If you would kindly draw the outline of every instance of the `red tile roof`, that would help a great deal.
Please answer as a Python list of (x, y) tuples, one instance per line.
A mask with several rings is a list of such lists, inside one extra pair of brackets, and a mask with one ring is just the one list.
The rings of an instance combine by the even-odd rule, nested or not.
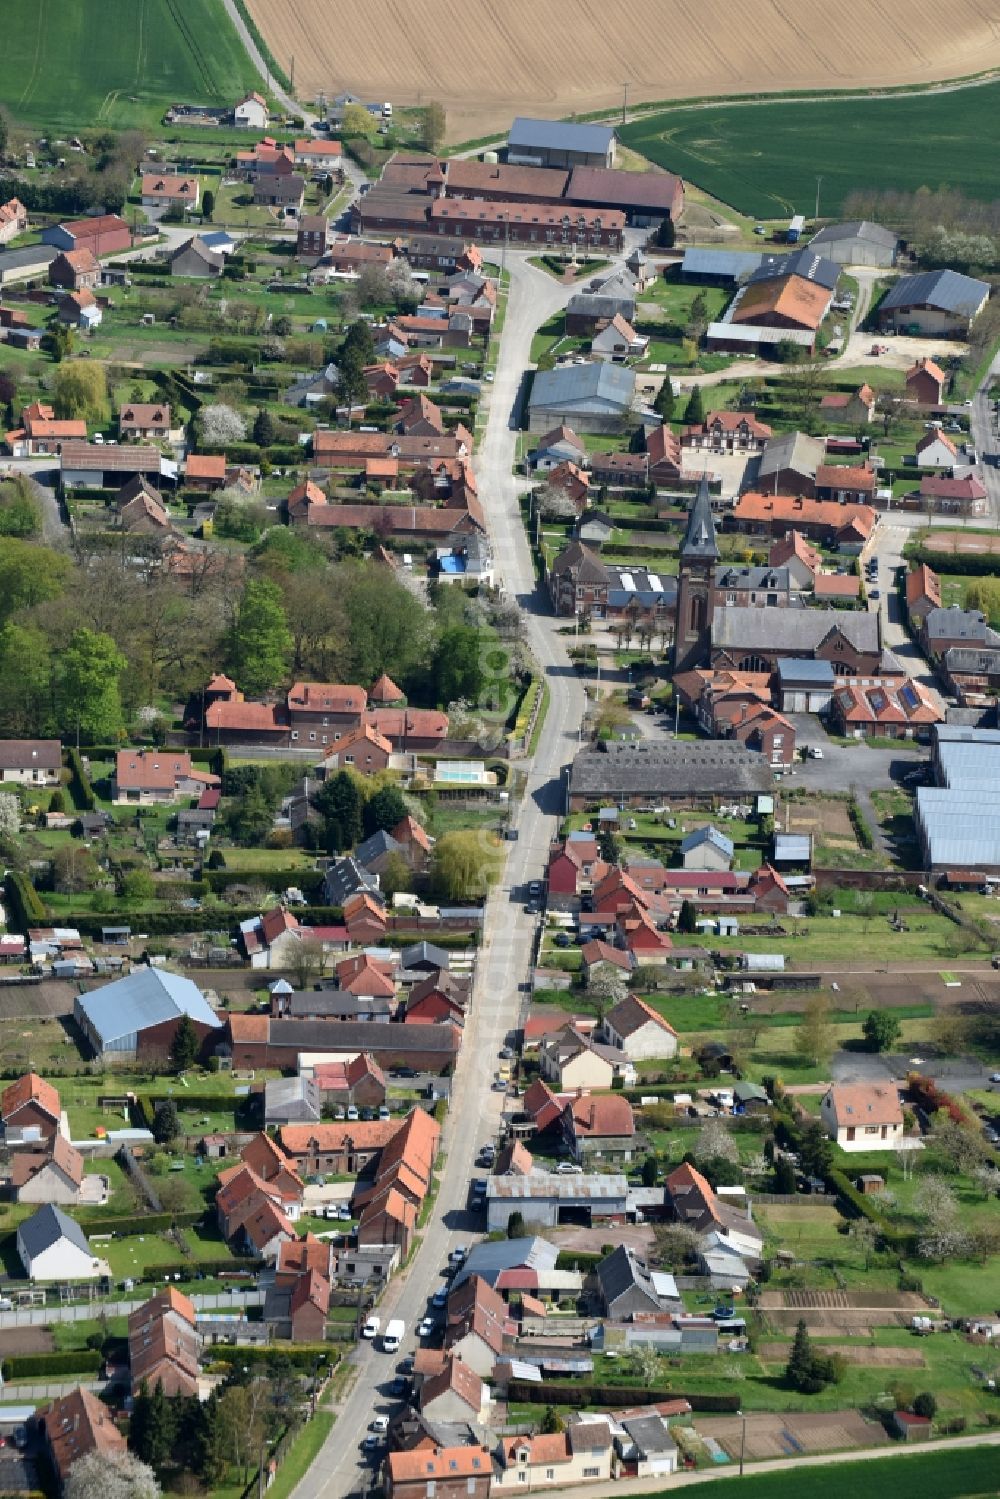
[(7, 1086), (0, 1097), (0, 1115), (5, 1123), (15, 1112), (30, 1102), (34, 1102), (58, 1124), (61, 1113), (60, 1096), (54, 1087), (35, 1073), (28, 1073)]
[(575, 1098), (567, 1107), (567, 1114), (575, 1135), (587, 1138), (629, 1137), (635, 1134), (635, 1123), (632, 1108), (627, 1099), (613, 1095), (591, 1095)]

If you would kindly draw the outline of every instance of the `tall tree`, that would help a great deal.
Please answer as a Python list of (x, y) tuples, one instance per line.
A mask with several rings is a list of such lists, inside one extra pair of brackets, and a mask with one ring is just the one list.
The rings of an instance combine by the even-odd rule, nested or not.
[(110, 636), (83, 627), (74, 631), (59, 661), (59, 685), (64, 726), (75, 732), (77, 743), (83, 738), (93, 742), (115, 742), (122, 728), (122, 711), (120, 679), (128, 664)]
[(52, 549), (16, 538), (0, 538), (0, 622), (5, 621), (20, 610), (55, 599), (62, 593), (72, 573), (71, 563), (65, 555)]
[(105, 370), (103, 364), (82, 360), (72, 360), (61, 363), (53, 378), (53, 403), (58, 417), (62, 419), (82, 419), (97, 425), (108, 420), (110, 410)]
[(170, 1051), (171, 1061), (176, 1071), (181, 1072), (192, 1066), (197, 1056), (199, 1048), (198, 1036), (190, 1016), (184, 1013), (179, 1020)]
[(170, 1144), (180, 1133), (180, 1121), (176, 1102), (171, 1098), (167, 1098), (160, 1101), (156, 1106), (152, 1123), (152, 1132), (155, 1140), (161, 1144)]
[(692, 390), (684, 412), (684, 422), (689, 425), (701, 425), (705, 418), (705, 410), (701, 386), (695, 385)]
[(485, 679), (483, 665), (484, 641), (480, 631), (473, 626), (458, 623), (448, 627), (441, 633), (436, 652), (434, 666), (435, 696), (442, 707), (461, 698), (475, 703), (481, 695)]
[(378, 789), (367, 801), (364, 808), (364, 831), (367, 836), (379, 831), (391, 831), (407, 814), (406, 802), (397, 786), (386, 784)]
[(346, 770), (342, 770), (324, 784), (316, 798), (316, 807), (325, 820), (328, 847), (331, 852), (341, 852), (354, 846), (363, 837), (363, 799), (354, 777)]
[(668, 423), (674, 414), (675, 400), (671, 378), (669, 374), (664, 377), (653, 403), (653, 408), (662, 418), (664, 423)]
[(830, 1019), (830, 1002), (828, 994), (820, 992), (810, 998), (804, 1009), (802, 1021), (797, 1031), (795, 1044), (798, 1055), (808, 1065), (820, 1067), (828, 1062), (834, 1048), (834, 1035)]
[(426, 105), (424, 111), (424, 119), (422, 135), (425, 148), (432, 153), (439, 152), (444, 142), (446, 130), (446, 112), (444, 107), (440, 102), (434, 101)]
[(901, 1034), (901, 1026), (897, 1017), (889, 1011), (871, 1011), (862, 1025), (863, 1035), (871, 1051), (882, 1052), (890, 1050)]
[(486, 895), (499, 878), (503, 864), (503, 852), (499, 842), (485, 832), (458, 831), (444, 834), (435, 844), (432, 859), (433, 880), (436, 887), (447, 900), (477, 899)]
[(254, 422), (252, 432), (254, 443), (262, 447), (269, 447), (275, 441), (275, 426), (273, 418), (266, 407), (259, 407)]
[(207, 189), (203, 192), (201, 202), (203, 219), (209, 222), (213, 219), (215, 208), (215, 194), (211, 189)]
[(0, 724), (5, 732), (16, 737), (34, 737), (41, 733), (51, 716), (52, 651), (48, 637), (36, 625), (8, 622), (0, 631)]
[(249, 579), (232, 611), (229, 628), (227, 657), (230, 670), (242, 689), (249, 694), (261, 693), (274, 687), (286, 677), (293, 643), (284, 610), (281, 592), (275, 583), (261, 579)]

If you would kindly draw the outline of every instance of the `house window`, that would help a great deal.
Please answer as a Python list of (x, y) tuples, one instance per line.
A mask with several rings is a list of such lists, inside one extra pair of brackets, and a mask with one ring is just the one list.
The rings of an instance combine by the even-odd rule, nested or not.
[(297, 741), (299, 737), (297, 730), (290, 733), (290, 739), (293, 741)]
[(547, 1468), (545, 1475), (547, 1480), (550, 1481), (554, 1480), (555, 1475), (554, 1468)]
[(528, 1483), (529, 1474), (525, 1471), (519, 1471), (517, 1477), (518, 1475), (518, 1483)]
[(583, 1473), (584, 1478), (596, 1478), (600, 1476), (600, 1467), (590, 1467), (588, 1468), (584, 1468)]
[(317, 736), (314, 731), (310, 731), (309, 738), (311, 742), (315, 742)]

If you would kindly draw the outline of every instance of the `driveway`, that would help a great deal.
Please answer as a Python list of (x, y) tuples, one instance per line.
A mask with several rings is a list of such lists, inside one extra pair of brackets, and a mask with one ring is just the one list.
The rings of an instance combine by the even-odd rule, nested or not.
[(930, 758), (928, 748), (905, 741), (892, 749), (872, 748), (862, 742), (845, 746), (832, 741), (816, 715), (794, 713), (786, 715), (796, 729), (796, 742), (799, 747), (821, 747), (823, 759), (809, 758), (794, 767), (793, 784), (811, 791), (844, 792), (854, 788), (866, 793), (899, 785), (905, 776)]

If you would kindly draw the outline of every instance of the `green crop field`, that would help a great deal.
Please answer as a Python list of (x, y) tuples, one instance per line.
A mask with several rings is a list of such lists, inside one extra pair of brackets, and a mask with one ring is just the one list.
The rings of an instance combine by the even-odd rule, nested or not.
[[(904, 1484), (908, 1499), (957, 1499), (961, 1496), (991, 1495), (997, 1492), (998, 1453), (996, 1447), (981, 1446), (942, 1452), (924, 1451), (860, 1462), (839, 1461), (826, 1465), (813, 1466), (800, 1472), (794, 1465), (787, 1471), (754, 1476), (752, 1466), (737, 1488), (744, 1499), (796, 1499), (806, 1487), (813, 1499), (839, 1499), (847, 1492), (860, 1499), (883, 1495), (888, 1487)], [(731, 1493), (730, 1482), (719, 1480), (698, 1486), (698, 1493), (705, 1499), (715, 1490), (719, 1495)]]
[(845, 100), (810, 100), (673, 109), (643, 117), (618, 132), (625, 144), (747, 214), (766, 218), (814, 211), (817, 174), (822, 176), (820, 207), (823, 216), (837, 215), (846, 196), (856, 188), (909, 190), (947, 184), (977, 198), (996, 197), (995, 163), (1000, 145), (1000, 83), (946, 93)]
[(234, 102), (248, 89), (262, 84), (225, 12), (222, 0), (3, 0), (3, 68), (0, 72), (0, 100), (17, 122), (75, 133), (88, 128), (155, 125), (172, 102), (190, 102), (216, 106)]

